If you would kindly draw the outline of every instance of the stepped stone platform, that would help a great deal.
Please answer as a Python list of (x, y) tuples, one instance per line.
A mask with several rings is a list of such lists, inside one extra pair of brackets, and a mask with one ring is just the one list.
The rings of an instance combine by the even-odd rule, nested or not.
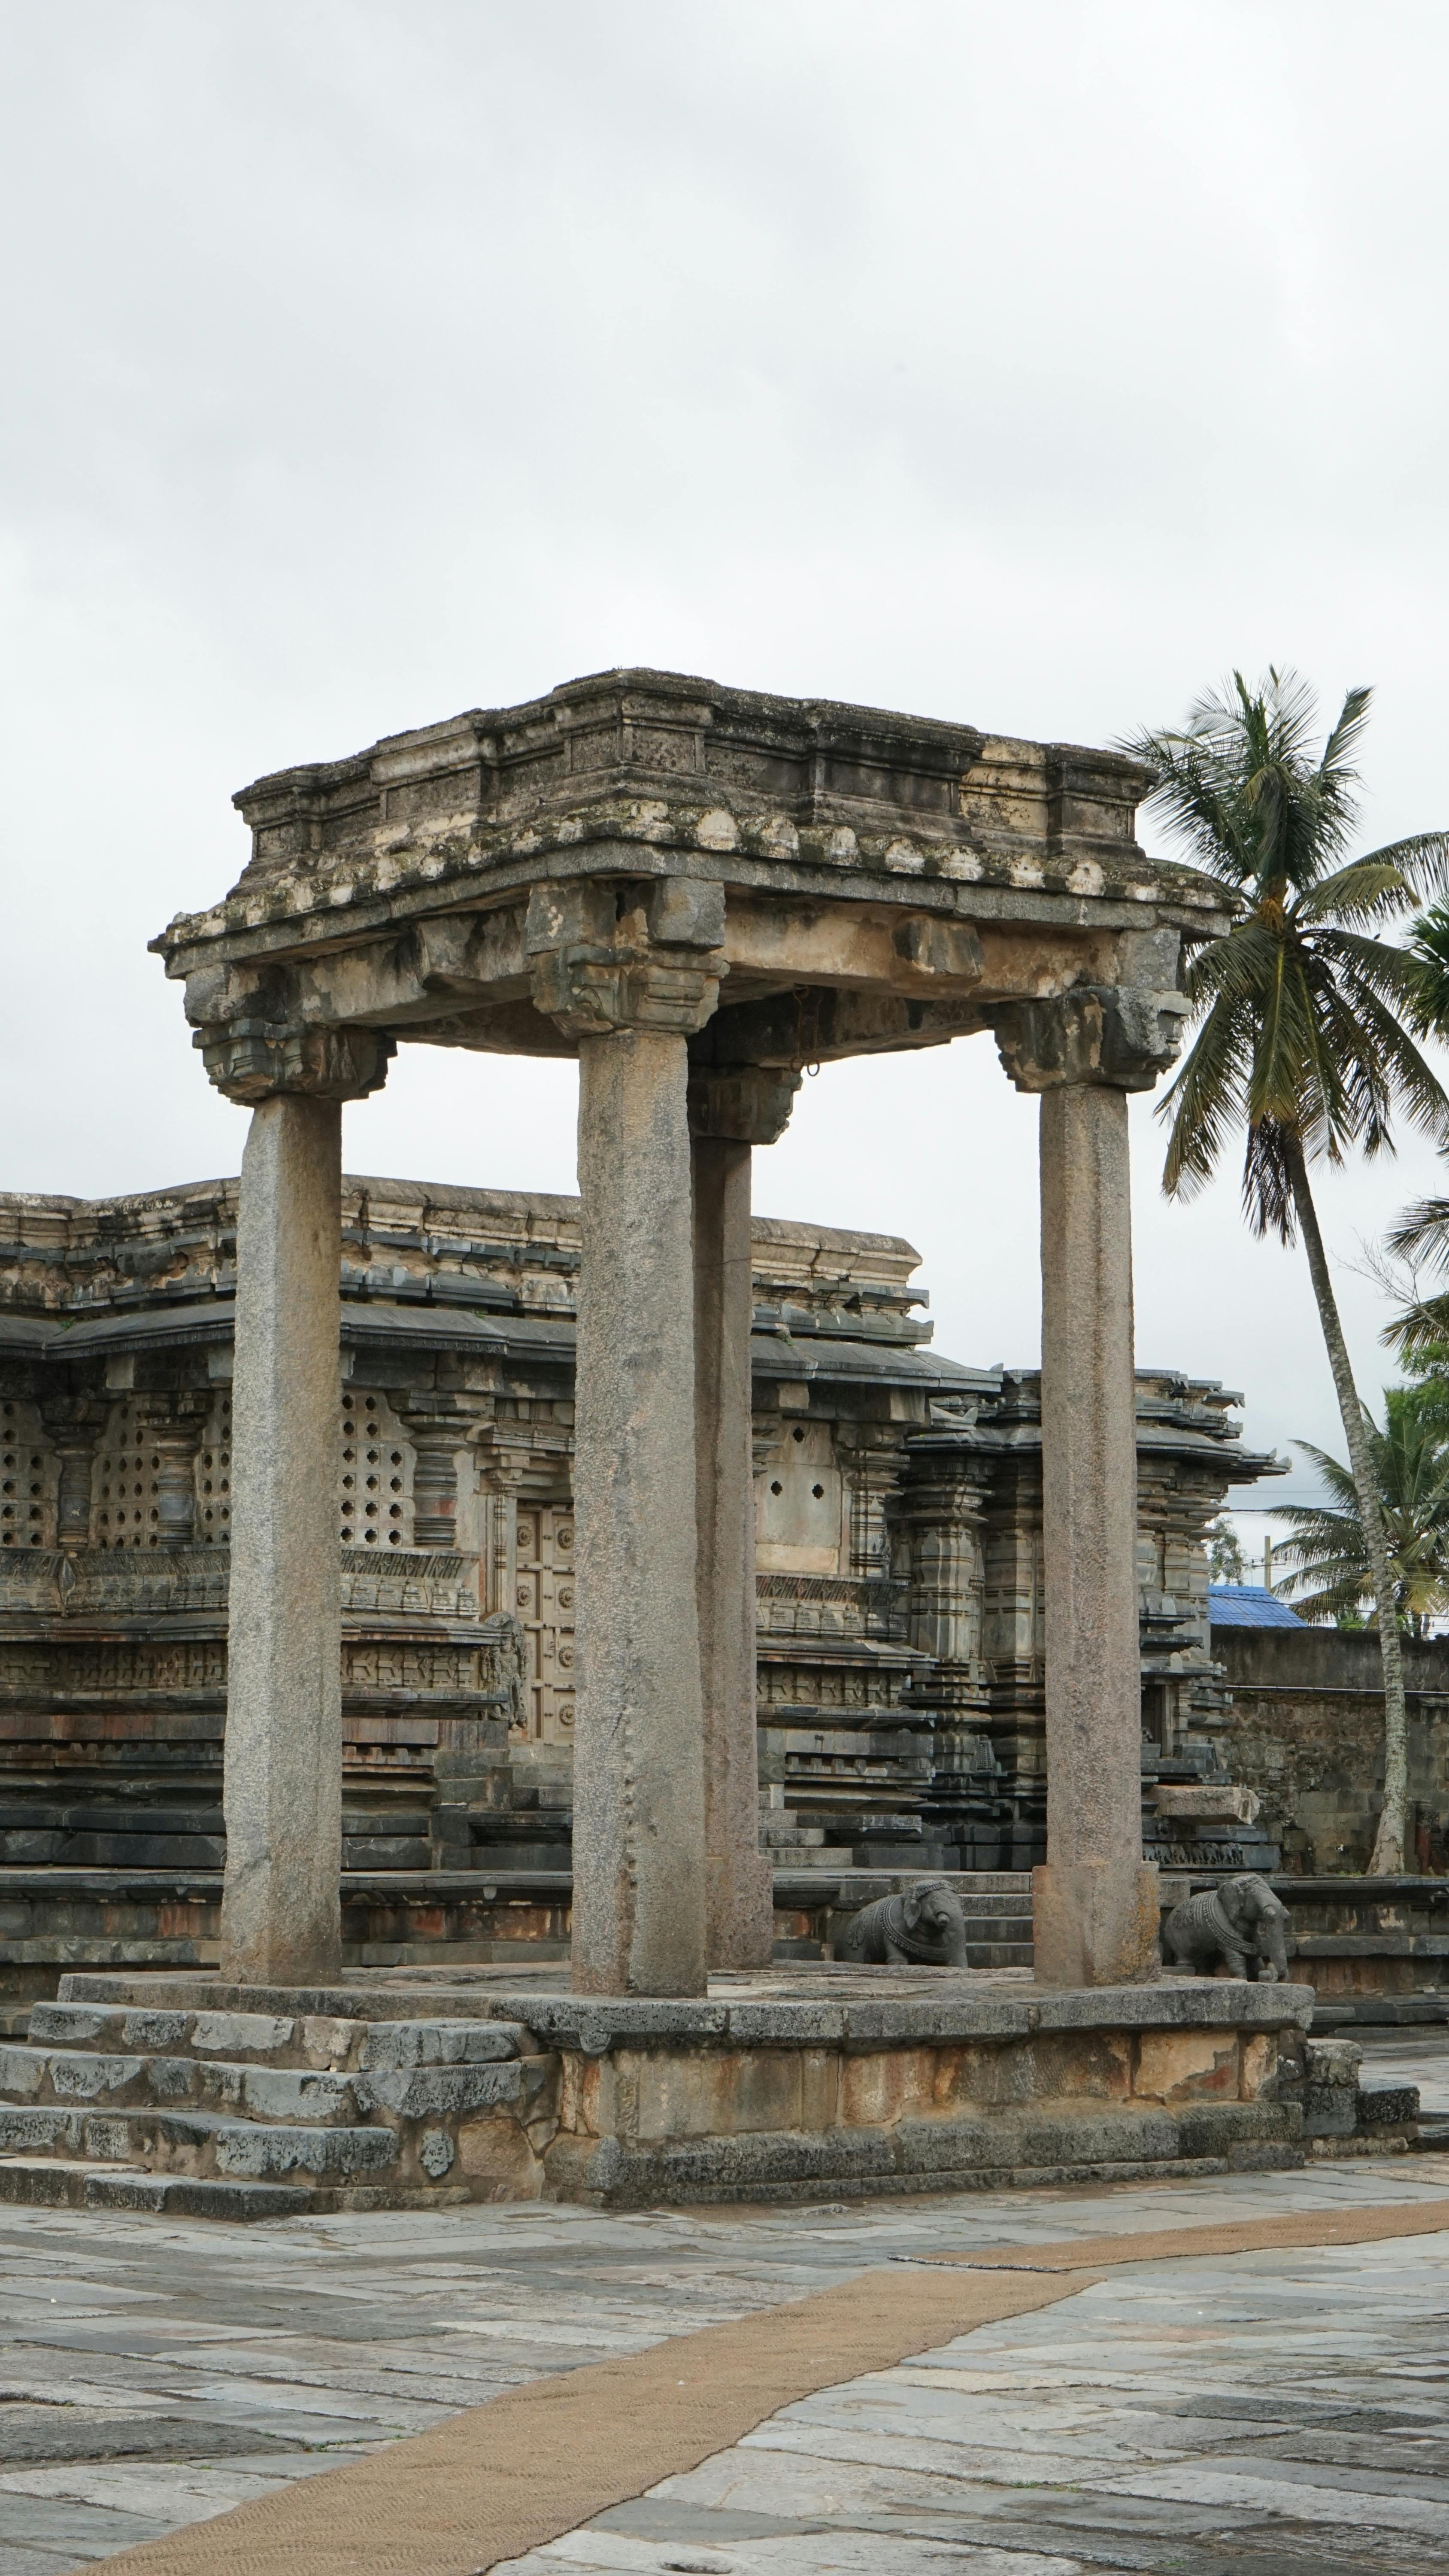
[[(66, 1975), (58, 1999), (33, 2006), (24, 2037), (0, 2048), (0, 2198), (248, 2217), (472, 2200), (561, 2200), (616, 2207), (737, 2201), (776, 2202), (1298, 2167), (1327, 2115), (1347, 2135), (1356, 2073), (1343, 2058), (1331, 2104), (1307, 2042), (1311, 1989), (1185, 1978), (1077, 1992), (1040, 1988), (1026, 1972), (904, 1971), (796, 1964), (713, 1978), (705, 2000), (573, 1995), (562, 1967), (357, 1970), (318, 1990), (228, 1986), (213, 1975)], [(1411, 2135), (1411, 2109), (1400, 2104), (1395, 2142)]]
[[(214, 1969), (221, 1953), (221, 1870), (51, 1866), (0, 1867), (0, 2035), (23, 2036), (33, 2003), (55, 1998), (66, 1973), (90, 1970), (152, 1972)], [(506, 1869), (455, 1871), (344, 1871), (341, 1881), (343, 1960), (346, 1969), (563, 1963), (568, 1959), (573, 1881), (569, 1870)], [(857, 1910), (911, 1884), (919, 1871), (835, 1867), (774, 1872), (775, 1962), (821, 1960)], [(943, 1873), (966, 1915), (970, 1969), (1032, 1968), (1032, 1883), (1028, 1872)]]

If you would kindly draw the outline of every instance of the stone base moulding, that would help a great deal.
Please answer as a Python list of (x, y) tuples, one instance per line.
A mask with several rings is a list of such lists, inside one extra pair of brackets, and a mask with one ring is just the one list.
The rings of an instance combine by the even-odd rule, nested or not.
[(321, 1988), (235, 1987), (208, 1976), (67, 1976), (58, 2003), (36, 2007), (28, 2040), (0, 2061), (0, 2196), (165, 2207), (166, 2191), (205, 2185), (224, 2215), (230, 2183), (248, 2186), (248, 2215), (465, 2199), (562, 2200), (609, 2207), (738, 2201), (775, 2202), (1293, 2167), (1303, 2163), (1308, 1988), (1190, 1979), (1071, 1992), (965, 1974), (825, 1968), (717, 1976), (706, 1998), (650, 1999), (572, 1993), (563, 1970), (366, 1971)]

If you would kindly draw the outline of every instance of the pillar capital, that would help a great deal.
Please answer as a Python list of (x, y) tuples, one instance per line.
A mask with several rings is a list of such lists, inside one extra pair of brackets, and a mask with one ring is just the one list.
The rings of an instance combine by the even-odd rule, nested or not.
[(720, 979), (727, 970), (723, 949), (724, 887), (715, 881), (672, 877), (644, 884), (589, 880), (537, 885), (530, 892), (524, 939), (535, 1005), (572, 1037), (604, 1035), (623, 1030), (689, 1036), (701, 1029), (717, 1009)]
[(382, 1086), (396, 1043), (390, 1036), (370, 1028), (285, 1024), (255, 1013), (199, 1027), (193, 1035), (212, 1083), (236, 1104), (252, 1106), (283, 1094), (339, 1102), (363, 1097)]
[(691, 1136), (697, 1140), (712, 1139), (761, 1146), (772, 1144), (784, 1133), (801, 1083), (801, 1074), (793, 1069), (743, 1063), (717, 1066), (690, 1065), (688, 1088), (688, 1115)]
[(1001, 1006), (991, 1015), (1003, 1068), (1019, 1091), (1038, 1094), (1072, 1084), (1091, 1084), (1129, 1091), (1150, 1090), (1176, 1057), (1189, 1004), (1180, 992), (1128, 984), (1111, 986), (1077, 986), (1056, 997), (1020, 1001)]

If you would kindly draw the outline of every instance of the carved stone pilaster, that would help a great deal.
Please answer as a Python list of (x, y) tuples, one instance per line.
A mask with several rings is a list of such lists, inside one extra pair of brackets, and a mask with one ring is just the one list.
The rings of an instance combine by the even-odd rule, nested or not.
[(865, 1424), (841, 1425), (839, 1442), (848, 1495), (849, 1571), (852, 1576), (888, 1580), (892, 1570), (888, 1513), (901, 1479), (903, 1456), (900, 1432)]
[(447, 1392), (417, 1395), (396, 1407), (414, 1447), (413, 1510), (414, 1543), (417, 1548), (452, 1552), (458, 1545), (459, 1488), (457, 1470), (458, 1453), (471, 1447), (476, 1432), (479, 1398)]
[(462, 1436), (462, 1426), (449, 1414), (434, 1415), (410, 1406), (402, 1415), (414, 1447), (413, 1512), (414, 1544), (418, 1549), (452, 1552), (456, 1547), (458, 1498), (456, 1455)]
[(90, 1542), (93, 1468), (97, 1444), (107, 1416), (107, 1405), (82, 1397), (46, 1403), (41, 1410), (57, 1461), (57, 1545), (64, 1550), (87, 1547)]
[(582, 1038), (627, 1028), (688, 1036), (701, 1029), (717, 1008), (720, 977), (727, 971), (723, 947), (724, 888), (714, 881), (671, 878), (646, 886), (619, 886), (594, 880), (534, 886), (530, 895), (525, 934), (535, 1006), (569, 1035)]
[(925, 1441), (912, 1447), (908, 1486), (897, 1515), (911, 1531), (909, 1609), (910, 1643), (935, 1661), (931, 1698), (944, 1706), (986, 1708), (988, 1673), (982, 1654), (983, 1576), (981, 1543), (989, 1469), (971, 1454), (944, 1448), (934, 1455)]
[(150, 1521), (149, 1543), (168, 1549), (188, 1548), (195, 1543), (197, 1495), (195, 1462), (204, 1421), (200, 1413), (193, 1414), (185, 1396), (178, 1401), (161, 1393), (130, 1398), (133, 1440), (146, 1468), (151, 1502), (142, 1505)]
[(1002, 1065), (1018, 1090), (1037, 1094), (1075, 1083), (1108, 1086), (1128, 1091), (1150, 1090), (1176, 1057), (1189, 1004), (1181, 993), (1132, 985), (1082, 986), (1050, 999), (1021, 1001), (1001, 1006), (992, 1015)]

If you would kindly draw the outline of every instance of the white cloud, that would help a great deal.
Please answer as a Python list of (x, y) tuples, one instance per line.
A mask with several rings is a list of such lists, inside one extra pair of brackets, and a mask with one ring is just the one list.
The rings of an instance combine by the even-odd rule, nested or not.
[[(9, 1145), (9, 1184), (101, 1193), (236, 1165), (240, 1115), (210, 1096), (146, 937), (233, 880), (244, 848), (228, 794), (257, 773), (630, 659), (1086, 741), (1173, 716), (1229, 664), (1292, 660), (1332, 695), (1363, 676), (1379, 684), (1366, 827), (1377, 836), (1449, 820), (1438, 741), (1444, 539), (1441, 99), (1449, 42), (1438, 12), (1410, 1), (1368, 18), (1341, 0), (1037, 0), (1011, 11), (959, 1), (745, 0), (711, 11), (660, 0), (252, 0), (244, 11), (193, 0), (72, 0), (64, 10), (3, 12), (6, 402), (0, 415)], [(1029, 1357), (1035, 1345), (1033, 1110), (1010, 1093), (984, 1045), (824, 1074), (759, 1172), (762, 1207), (901, 1230), (922, 1246), (943, 1344), (966, 1358)], [(1192, 1212), (1160, 1207), (1143, 1112), (1138, 1220), (1141, 1352), (1246, 1386), (1256, 1438), (1336, 1437), (1302, 1262), (1245, 1238), (1231, 1179)], [(353, 1166), (557, 1188), (570, 1178), (573, 1115), (568, 1071), (415, 1055), (348, 1125)], [(1420, 1185), (1421, 1152), (1328, 1189), (1326, 1220), (1340, 1256)], [(1349, 1276), (1344, 1299), (1367, 1386), (1381, 1382), (1373, 1298)]]

